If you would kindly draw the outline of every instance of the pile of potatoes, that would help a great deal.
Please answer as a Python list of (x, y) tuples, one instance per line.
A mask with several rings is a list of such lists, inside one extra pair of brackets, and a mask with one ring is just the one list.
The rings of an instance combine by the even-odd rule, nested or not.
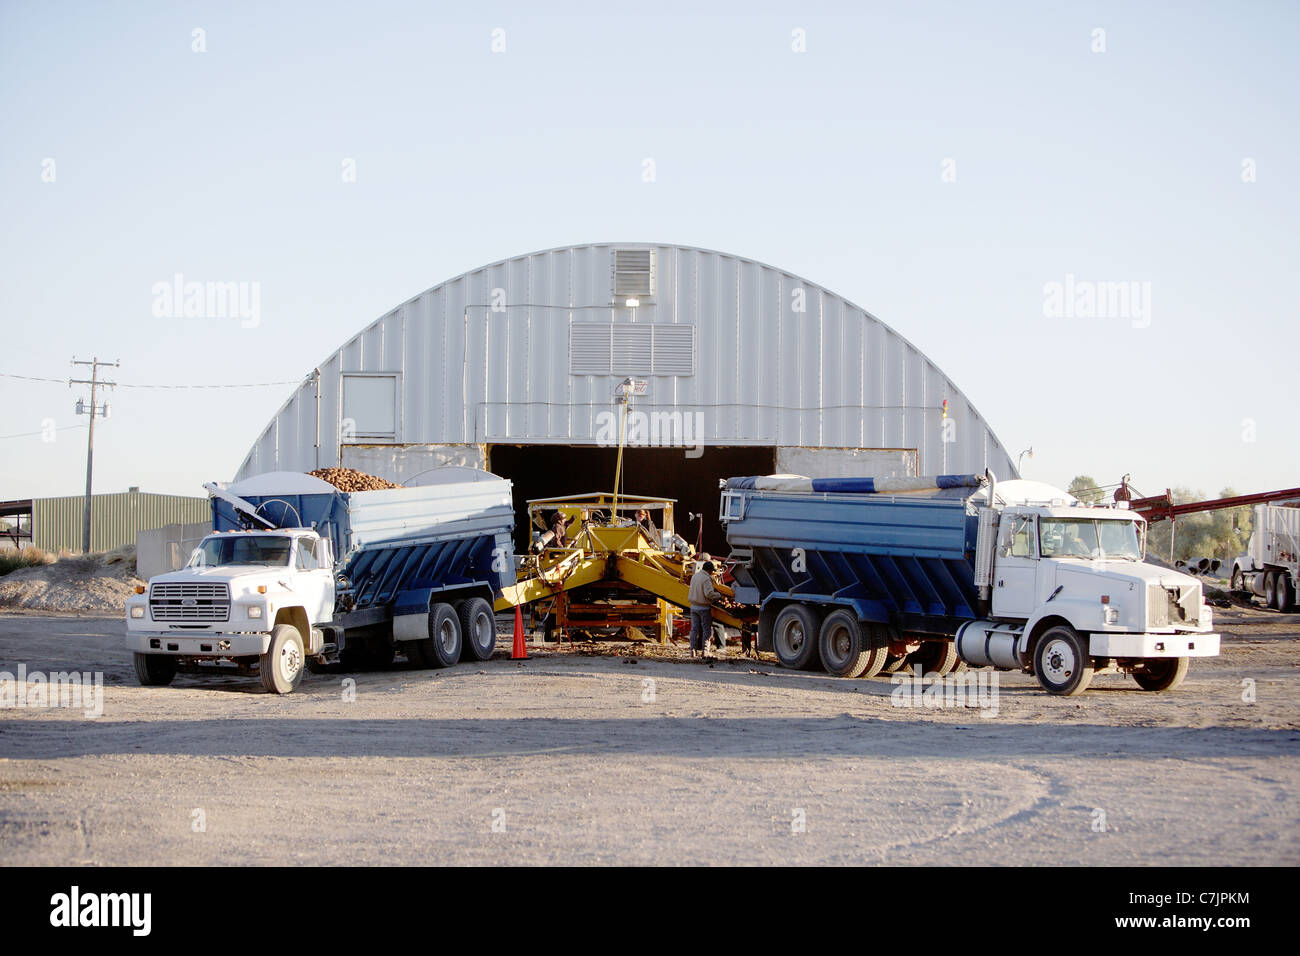
[(385, 479), (363, 473), (355, 469), (330, 467), (315, 470), (308, 473), (329, 483), (341, 491), (350, 492), (392, 489), (402, 487)]

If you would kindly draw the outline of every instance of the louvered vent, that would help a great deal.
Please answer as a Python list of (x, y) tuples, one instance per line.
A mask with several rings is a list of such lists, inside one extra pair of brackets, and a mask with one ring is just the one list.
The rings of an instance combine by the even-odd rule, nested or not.
[(571, 326), (570, 349), (570, 373), (577, 375), (621, 375), (630, 374), (653, 375), (692, 375), (694, 371), (695, 347), (694, 326), (661, 324), (623, 325), (596, 323), (581, 323)]
[(653, 249), (621, 249), (614, 252), (614, 299), (621, 300), (630, 297), (650, 297), (653, 293), (653, 268), (654, 262)]

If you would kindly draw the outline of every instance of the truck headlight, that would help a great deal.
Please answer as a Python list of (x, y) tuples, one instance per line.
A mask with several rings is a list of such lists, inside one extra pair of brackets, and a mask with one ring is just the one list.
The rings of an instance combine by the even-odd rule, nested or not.
[(251, 619), (258, 619), (262, 618), (262, 614), (263, 608), (259, 605), (251, 605), (247, 607), (247, 616)]
[(144, 617), (144, 606), (134, 606), (130, 608), (130, 617), (134, 619), (140, 619)]

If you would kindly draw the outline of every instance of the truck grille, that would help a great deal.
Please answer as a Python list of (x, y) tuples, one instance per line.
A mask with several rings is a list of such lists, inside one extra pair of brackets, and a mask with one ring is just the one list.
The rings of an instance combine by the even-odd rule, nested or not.
[(154, 621), (222, 622), (229, 620), (230, 606), (230, 592), (228, 584), (185, 583), (162, 583), (151, 586), (149, 594), (150, 612)]
[(1157, 627), (1176, 626), (1182, 624), (1196, 624), (1199, 620), (1199, 614), (1201, 602), (1201, 585), (1197, 583), (1192, 585), (1170, 588), (1166, 588), (1159, 585), (1151, 585), (1149, 589), (1149, 606), (1148, 626)]

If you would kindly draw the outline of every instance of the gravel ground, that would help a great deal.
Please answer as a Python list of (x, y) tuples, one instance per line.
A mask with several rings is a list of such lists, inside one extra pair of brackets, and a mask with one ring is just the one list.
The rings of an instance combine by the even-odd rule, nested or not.
[(1001, 673), (996, 717), (969, 708), (895, 708), (888, 679), (845, 681), (734, 658), (708, 667), (671, 650), (658, 657), (597, 656), (534, 648), (528, 663), (506, 661), (506, 635), (493, 662), (438, 670), (309, 675), (293, 696), (268, 696), (256, 678), (179, 678), (171, 688), (136, 687), (118, 618), (0, 613), (0, 669), (103, 671), (104, 714), (93, 720), (70, 708), (0, 710), (0, 859), (6, 864), (742, 864), (1297, 864), (1300, 858), (1300, 617), (1233, 608), (1216, 612), (1226, 643), (1220, 659), (1194, 662), (1187, 682), (1172, 694), (1145, 694), (1127, 677), (1103, 675), (1081, 699), (1050, 698), (1026, 676)]

